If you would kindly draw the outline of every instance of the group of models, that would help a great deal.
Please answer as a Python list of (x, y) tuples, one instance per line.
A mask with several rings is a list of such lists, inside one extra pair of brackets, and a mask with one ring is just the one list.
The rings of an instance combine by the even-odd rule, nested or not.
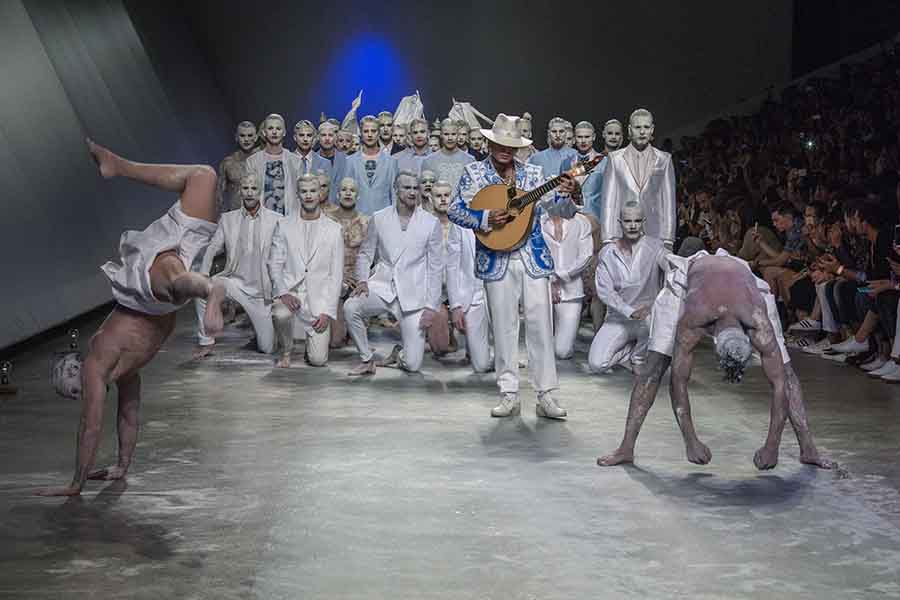
[[(350, 375), (372, 375), (380, 365), (419, 371), (427, 344), (437, 357), (453, 349), (457, 332), (464, 334), (467, 357), (476, 373), (494, 369), (501, 398), (490, 414), (497, 418), (519, 415), (519, 324), (524, 317), (528, 364), (539, 418), (565, 419), (567, 412), (552, 395), (559, 388), (555, 360), (571, 358), (581, 316), (586, 272), (606, 313), (592, 343), (588, 362), (599, 374), (619, 365), (637, 373), (623, 441), (615, 452), (597, 460), (601, 466), (632, 462), (635, 440), (670, 362), (672, 403), (690, 462), (705, 464), (711, 456), (694, 431), (687, 392), (694, 349), (705, 332), (714, 335), (718, 360), (728, 380), (739, 381), (754, 348), (773, 387), (769, 433), (753, 461), (761, 470), (775, 466), (785, 420), (790, 420), (800, 444), (802, 461), (828, 469), (832, 464), (818, 454), (807, 425), (800, 385), (791, 367), (771, 293), (743, 261), (725, 254), (680, 256), (671, 253), (675, 235), (675, 177), (670, 154), (652, 147), (653, 117), (640, 108), (629, 117), (629, 144), (621, 150), (611, 147), (622, 140), (621, 124), (613, 119), (604, 126), (604, 160), (589, 176), (571, 177), (565, 171), (577, 161), (594, 157), (594, 128), (585, 121), (572, 128), (574, 148), (566, 145), (566, 121), (550, 120), (547, 151), (531, 152), (530, 122), (499, 113), (491, 128), (478, 130), (488, 149), (481, 161), (458, 150), (459, 124), (446, 119), (441, 125), (441, 150), (419, 152), (427, 141), (427, 122), (414, 119), (402, 137), (374, 116), (360, 119), (360, 150), (350, 156), (336, 148), (339, 130), (302, 121), (294, 128), (295, 153), (283, 149), (284, 120), (273, 114), (263, 122), (264, 148), (253, 153), (252, 123), (240, 123), (236, 137), (241, 149), (224, 160), (218, 177), (211, 167), (142, 164), (129, 161), (88, 140), (88, 147), (104, 178), (125, 177), (180, 195), (173, 208), (141, 232), (125, 232), (120, 243), (121, 262), (104, 265), (117, 304), (91, 341), (78, 382), (64, 382), (63, 388), (82, 397), (75, 475), (69, 487), (39, 492), (46, 495), (77, 495), (88, 479), (119, 479), (127, 473), (137, 439), (141, 368), (151, 360), (174, 328), (175, 312), (191, 300), (196, 301), (199, 343), (194, 356), (207, 357), (224, 327), (222, 305), (227, 298), (243, 307), (254, 330), (259, 351), (276, 354), (276, 367), (289, 367), (295, 338), (305, 338), (305, 361), (314, 367), (327, 364), (329, 349), (353, 342), (361, 359)], [(502, 227), (514, 218), (509, 212), (473, 210), (471, 200), (487, 185), (503, 183), (528, 191), (561, 173), (561, 185), (540, 199), (529, 236), (510, 252), (492, 251), (476, 241), (474, 231)], [(118, 387), (119, 460), (115, 466), (93, 471), (107, 385)], [(379, 360), (367, 339), (371, 318), (388, 316), (397, 322), (402, 343)], [(224, 250), (225, 269), (210, 277), (213, 260)], [(411, 146), (391, 154), (404, 141)]]

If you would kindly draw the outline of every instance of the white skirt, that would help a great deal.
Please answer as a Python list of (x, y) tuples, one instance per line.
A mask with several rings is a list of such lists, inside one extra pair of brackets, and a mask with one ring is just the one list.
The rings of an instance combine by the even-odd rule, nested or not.
[(152, 292), (149, 271), (157, 256), (165, 251), (176, 250), (179, 258), (188, 271), (201, 262), (204, 253), (217, 227), (216, 223), (186, 215), (182, 210), (179, 200), (161, 217), (152, 223), (143, 231), (128, 230), (121, 235), (119, 248), (121, 264), (107, 261), (101, 268), (110, 280), (114, 299), (121, 305), (139, 312), (152, 315), (164, 315), (180, 309), (183, 305), (176, 305), (156, 299)]

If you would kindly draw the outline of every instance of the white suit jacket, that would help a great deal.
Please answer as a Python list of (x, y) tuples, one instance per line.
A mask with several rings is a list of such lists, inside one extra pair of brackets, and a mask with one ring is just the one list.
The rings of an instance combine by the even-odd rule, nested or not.
[(279, 223), (274, 233), (268, 263), (274, 297), (279, 297), (304, 282), (308, 295), (308, 309), (313, 316), (325, 314), (336, 320), (343, 275), (344, 248), (341, 226), (330, 218), (320, 214), (314, 229), (315, 238), (311, 246), (311, 252), (308, 256), (299, 217), (285, 217)]
[(448, 232), (447, 247), (446, 281), (449, 304), (451, 309), (462, 308), (463, 312), (467, 312), (471, 306), (484, 303), (484, 282), (475, 275), (475, 261), (476, 241), (474, 231), (452, 223)]
[[(285, 216), (299, 215), (300, 209), (299, 200), (296, 189), (297, 178), (303, 173), (301, 158), (295, 153), (284, 149), (281, 157), (285, 171), (284, 192)], [(265, 150), (258, 150), (247, 159), (246, 170), (254, 172), (258, 176), (260, 187), (265, 185), (265, 165), (267, 161)]]
[[(394, 205), (375, 212), (370, 219), (366, 238), (359, 250), (356, 267), (356, 277), (358, 281), (368, 281), (369, 291), (389, 303), (397, 299), (403, 312), (409, 312), (425, 308), (436, 310), (440, 302), (443, 270), (443, 235), (439, 219), (420, 208), (416, 208), (405, 231), (402, 230), (400, 218)], [(377, 255), (377, 262), (370, 276), (370, 266)]]
[[(221, 214), (217, 229), (204, 255), (200, 273), (209, 275), (214, 258), (224, 249), (226, 253), (226, 265), (221, 275), (228, 276), (234, 273), (240, 257), (240, 249), (238, 245), (241, 223), (244, 212), (243, 207), (235, 210)], [(259, 205), (259, 212), (257, 217), (260, 221), (259, 239), (261, 243), (259, 268), (262, 274), (263, 297), (267, 300), (272, 300), (272, 285), (266, 265), (267, 258), (269, 254), (274, 232), (278, 223), (282, 218), (280, 214)]]
[[(311, 164), (310, 174), (318, 175), (320, 171), (330, 179), (332, 175), (333, 166), (331, 161), (323, 157), (313, 150), (310, 150), (309, 156)], [(298, 164), (299, 166), (298, 177), (306, 172), (305, 169), (305, 161), (298, 151), (296, 149), (292, 152), (299, 158)]]
[(675, 173), (670, 154), (650, 146), (646, 151), (653, 152), (655, 156), (646, 183), (641, 190), (624, 158), (625, 148), (610, 153), (607, 159), (608, 163), (603, 172), (603, 182), (601, 194), (601, 236), (604, 243), (621, 237), (622, 233), (619, 221), (621, 205), (633, 200), (641, 203), (645, 218), (644, 230), (646, 235), (657, 238), (670, 245), (674, 242), (677, 223), (675, 189)]
[(541, 225), (544, 239), (550, 251), (553, 258), (555, 280), (559, 282), (562, 301), (584, 298), (584, 288), (581, 273), (589, 264), (593, 255), (593, 240), (591, 223), (586, 217), (580, 214), (576, 214), (570, 219), (562, 219), (563, 238), (560, 242), (553, 238), (553, 224), (549, 216), (545, 214), (541, 218)]

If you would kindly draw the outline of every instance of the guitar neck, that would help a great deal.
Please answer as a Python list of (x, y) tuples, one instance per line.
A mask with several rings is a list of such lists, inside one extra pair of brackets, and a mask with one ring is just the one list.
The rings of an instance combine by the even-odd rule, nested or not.
[(549, 180), (540, 186), (528, 192), (517, 198), (517, 203), (521, 207), (523, 207), (538, 200), (545, 194), (559, 186), (562, 176), (558, 176)]

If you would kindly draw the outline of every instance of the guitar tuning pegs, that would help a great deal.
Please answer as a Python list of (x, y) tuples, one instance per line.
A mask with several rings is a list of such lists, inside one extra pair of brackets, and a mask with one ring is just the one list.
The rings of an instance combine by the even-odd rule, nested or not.
[(78, 350), (79, 346), (78, 344), (79, 330), (77, 329), (73, 329), (68, 332), (69, 338), (69, 350)]
[(0, 394), (13, 394), (17, 393), (18, 389), (16, 386), (11, 383), (11, 379), (12, 363), (9, 361), (0, 362)]

